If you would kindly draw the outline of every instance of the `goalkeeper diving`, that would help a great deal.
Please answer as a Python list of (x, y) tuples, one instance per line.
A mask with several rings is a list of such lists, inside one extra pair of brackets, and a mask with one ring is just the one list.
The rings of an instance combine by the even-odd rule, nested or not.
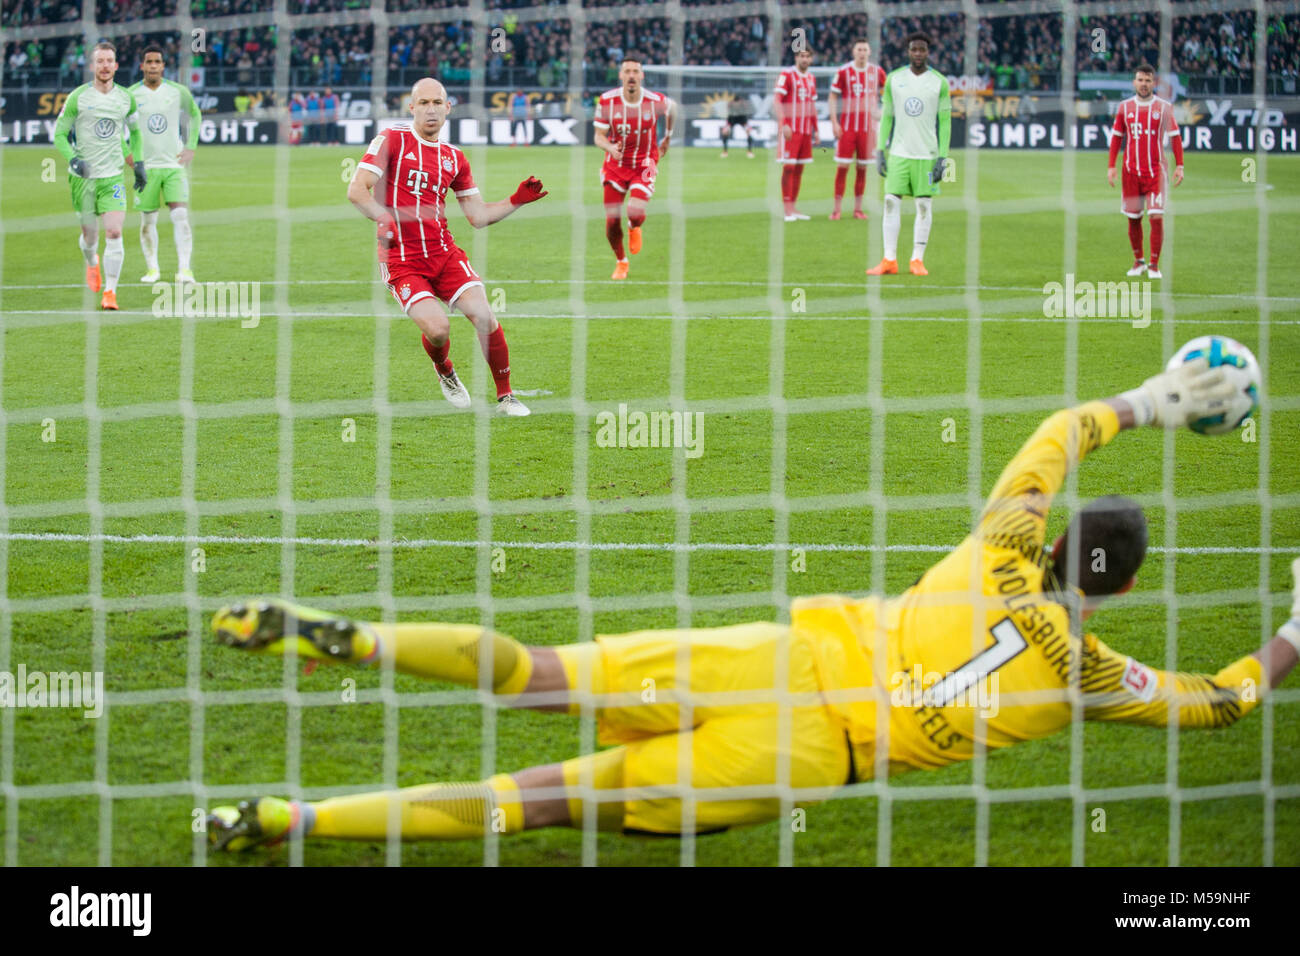
[[(1300, 582), (1288, 622), (1261, 648), (1209, 675), (1162, 671), (1112, 649), (1082, 626), (1106, 598), (1129, 590), (1145, 555), (1148, 533), (1141, 507), (1125, 497), (1105, 496), (1075, 512), (1064, 534), (1051, 545), (1045, 539), (1049, 507), (1072, 467), (1128, 429), (1141, 426), (1175, 428), (1223, 412), (1235, 392), (1222, 371), (1199, 359), (1150, 379), (1129, 392), (1057, 412), (1044, 421), (1003, 471), (972, 533), (897, 598), (824, 596), (794, 600), (789, 625), (761, 622), (718, 628), (637, 632), (555, 647), (529, 646), (474, 625), (431, 623), (364, 623), (270, 599), (221, 609), (212, 620), (217, 640), (235, 648), (316, 658), (490, 688), (508, 705), (578, 714), (591, 707), (605, 750), (474, 782), (440, 783), (300, 803), (267, 796), (211, 810), (208, 837), (220, 849), (237, 850), (294, 837), (384, 840), (468, 839), (554, 826), (661, 834), (704, 833), (777, 819), (784, 797), (804, 806), (829, 798), (843, 785), (913, 770), (938, 768), (971, 758), (981, 745), (991, 751), (1056, 733), (1078, 719), (1191, 729), (1227, 727), (1247, 714), (1292, 671), (1300, 654)], [(968, 692), (983, 680), (997, 688), (996, 707)], [(925, 687), (909, 686), (915, 673), (927, 675)]]

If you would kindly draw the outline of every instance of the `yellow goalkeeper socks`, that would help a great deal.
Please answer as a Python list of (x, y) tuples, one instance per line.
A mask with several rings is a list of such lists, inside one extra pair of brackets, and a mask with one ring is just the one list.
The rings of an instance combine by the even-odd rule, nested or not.
[(314, 823), (307, 832), (310, 837), (370, 840), (388, 839), (390, 814), (400, 827), (400, 838), (406, 840), (448, 840), (481, 838), (489, 831), (504, 834), (518, 833), (524, 829), (524, 814), (519, 789), (512, 776), (500, 774), (478, 783), (432, 784), (390, 791), (331, 798), (310, 805), (314, 815)]
[(472, 686), (479, 685), (479, 661), (490, 651), (492, 655), (492, 689), (497, 693), (511, 695), (522, 693), (532, 676), (533, 664), (527, 648), (509, 636), (485, 631), (481, 626), (437, 623), (387, 624), (374, 623), (370, 625), (379, 637), (376, 659), (391, 655), (395, 667), (399, 672)]

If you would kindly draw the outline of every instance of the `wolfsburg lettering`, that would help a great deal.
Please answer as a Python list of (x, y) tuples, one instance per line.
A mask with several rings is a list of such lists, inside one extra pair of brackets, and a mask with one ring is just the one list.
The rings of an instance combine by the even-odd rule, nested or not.
[(151, 893), (81, 893), (77, 885), (73, 885), (69, 893), (56, 893), (51, 898), (50, 925), (57, 927), (131, 927), (134, 936), (148, 936), (151, 930)]

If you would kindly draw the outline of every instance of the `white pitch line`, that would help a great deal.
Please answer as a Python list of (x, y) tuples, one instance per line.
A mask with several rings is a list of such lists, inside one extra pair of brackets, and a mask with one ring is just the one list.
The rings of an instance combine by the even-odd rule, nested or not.
[[(706, 542), (685, 543), (488, 541), (453, 539), (396, 539), (390, 542), (364, 538), (260, 537), (221, 535), (188, 536), (152, 534), (130, 535), (41, 532), (10, 532), (0, 536), (2, 540), (71, 543), (172, 544), (225, 544), (279, 546), (283, 545), (409, 549), (443, 547), (450, 548), (495, 548), (546, 551), (668, 551), (677, 552), (716, 551), (744, 551), (757, 552), (790, 551), (868, 553), (944, 553), (950, 551), (954, 545), (897, 544), (892, 545), (740, 543)], [(1297, 551), (1296, 547), (1207, 546), (1203, 547), (1148, 547), (1149, 552), (1188, 555), (1289, 554)]]
[[(800, 317), (800, 322), (866, 322), (967, 324), (1060, 324), (1068, 322), (1094, 324), (1131, 325), (1132, 319), (1120, 317), (1081, 317), (1005, 316), (983, 314), (978, 317), (892, 314), (878, 315), (829, 315), (805, 314)], [(510, 319), (541, 319), (597, 321), (614, 320), (643, 321), (673, 321), (673, 316), (652, 314), (585, 314), (511, 312)], [(355, 313), (303, 311), (261, 312), (259, 318), (329, 319), (354, 320), (359, 317)], [(772, 321), (772, 316), (765, 314), (702, 314), (681, 316), (681, 320), (692, 322), (717, 321)], [(132, 316), (140, 316), (143, 321), (170, 321), (172, 316), (159, 317), (142, 310), (118, 310), (106, 324), (119, 325), (136, 324), (126, 320)], [(92, 310), (0, 310), (0, 316), (49, 315), (83, 316)], [(1179, 325), (1222, 327), (1225, 320), (1221, 318), (1201, 319), (1179, 318)], [(232, 322), (240, 320), (238, 316), (196, 317), (201, 322)], [(1267, 324), (1274, 326), (1300, 325), (1300, 319), (1270, 319)], [(398, 320), (406, 319), (399, 313), (365, 317)], [(34, 323), (32, 327), (67, 324), (63, 323)]]
[[(1041, 286), (1006, 286), (981, 284), (976, 286), (926, 283), (923, 287), (899, 284), (881, 285), (881, 291), (896, 291), (914, 294), (920, 289), (954, 290), (963, 292), (972, 289), (989, 292), (1021, 292), (1045, 295)], [(484, 279), (490, 285), (568, 286), (576, 284), (608, 286), (609, 279), (568, 279), (540, 278), (536, 279)], [(378, 279), (270, 280), (244, 280), (237, 281), (257, 281), (261, 285), (272, 286), (280, 284), (298, 286), (325, 285), (375, 285)], [(1238, 293), (1164, 293), (1176, 298), (1241, 300), (1260, 301), (1254, 291)], [(791, 288), (839, 288), (865, 291), (869, 283), (847, 282), (791, 282), (782, 284)], [(0, 286), (3, 291), (59, 289), (84, 289), (84, 283), (61, 284), (17, 284)], [(701, 287), (720, 286), (753, 288), (754, 282), (739, 280), (682, 280), (680, 285)], [(629, 280), (622, 281), (620, 288), (643, 286), (659, 288), (668, 286), (667, 280)], [(1300, 303), (1300, 296), (1268, 296), (1265, 301), (1281, 303)]]

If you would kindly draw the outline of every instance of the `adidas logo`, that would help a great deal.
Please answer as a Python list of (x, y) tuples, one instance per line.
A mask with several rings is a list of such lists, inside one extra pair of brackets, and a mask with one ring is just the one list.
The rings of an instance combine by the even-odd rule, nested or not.
[(412, 161), (416, 161), (416, 157), (413, 152), (408, 152), (404, 158)]

